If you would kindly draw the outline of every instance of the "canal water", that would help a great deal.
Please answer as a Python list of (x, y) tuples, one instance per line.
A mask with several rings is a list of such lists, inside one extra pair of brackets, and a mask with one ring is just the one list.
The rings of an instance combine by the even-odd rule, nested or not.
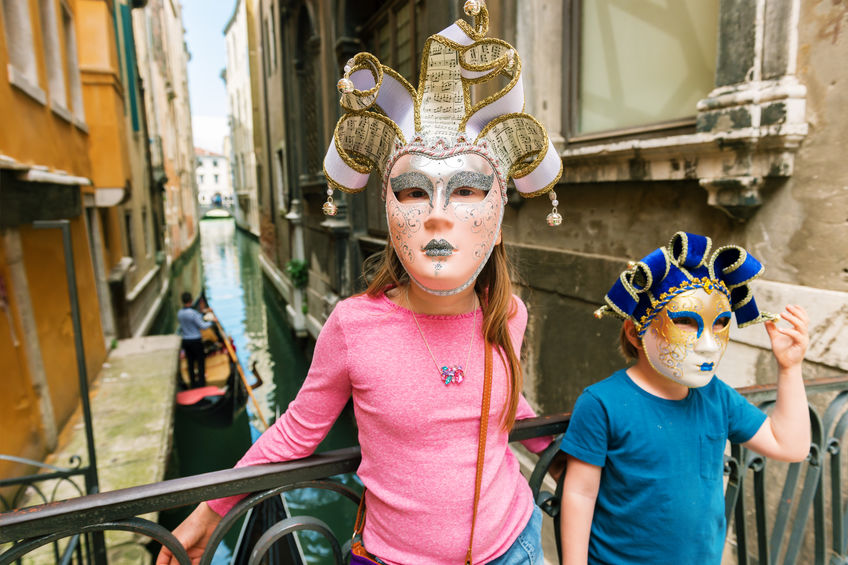
[[(285, 410), (302, 385), (308, 369), (307, 342), (294, 337), (285, 315), (285, 304), (262, 272), (259, 260), (259, 243), (236, 228), (232, 219), (200, 221), (200, 247), (205, 294), (218, 319), (234, 341), (238, 358), (246, 376), (252, 381), (254, 367), (264, 383), (254, 390), (262, 414), (270, 426)], [(247, 407), (229, 428), (205, 428), (179, 414), (175, 422), (175, 452), (179, 477), (232, 467), (264, 428), (250, 398)], [(352, 503), (331, 492), (314, 488), (285, 494), (292, 515), (309, 514), (326, 522), (342, 543), (350, 535), (357, 510)], [(355, 425), (349, 403), (317, 452), (356, 445)], [(320, 565), (333, 563), (330, 546), (320, 534), (305, 532), (297, 534), (309, 564)], [(237, 533), (237, 526), (216, 554), (214, 565), (228, 564)], [(345, 475), (337, 478), (350, 486), (361, 487), (354, 475)], [(162, 517), (164, 522), (178, 522), (184, 513)]]

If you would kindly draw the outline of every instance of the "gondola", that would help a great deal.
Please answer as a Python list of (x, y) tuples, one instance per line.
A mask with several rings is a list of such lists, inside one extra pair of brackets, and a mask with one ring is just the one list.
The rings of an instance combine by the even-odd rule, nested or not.
[[(248, 393), (239, 372), (238, 360), (235, 354), (235, 347), (231, 337), (227, 335), (222, 326), (216, 321), (211, 327), (202, 331), (205, 359), (206, 386), (198, 388), (189, 388), (187, 384), (189, 380), (186, 356), (181, 355), (178, 379), (178, 391), (176, 397), (176, 407), (180, 412), (188, 414), (205, 425), (216, 427), (227, 427), (240, 412), (245, 409)], [(211, 308), (205, 307), (207, 319), (215, 319)], [(201, 297), (199, 305), (204, 306), (205, 300)]]

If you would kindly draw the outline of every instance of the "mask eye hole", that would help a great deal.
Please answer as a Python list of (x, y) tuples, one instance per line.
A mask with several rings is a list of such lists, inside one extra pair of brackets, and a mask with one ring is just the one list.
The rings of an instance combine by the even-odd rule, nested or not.
[(692, 317), (687, 316), (683, 315), (685, 316), (672, 317), (672, 321), (677, 328), (682, 330), (689, 331), (698, 331), (698, 324), (696, 320)]
[(466, 186), (467, 187), (461, 187), (454, 189), (451, 195), (451, 199), (454, 201), (473, 202), (482, 201), (486, 196), (487, 192), (480, 189)]
[(730, 323), (730, 313), (724, 313), (719, 315), (713, 323), (714, 331), (719, 331), (724, 329), (728, 327)]
[(676, 328), (682, 331), (695, 333), (699, 339), (704, 329), (704, 323), (702, 317), (697, 312), (687, 311), (668, 311), (668, 316), (674, 324)]
[(395, 193), (398, 202), (412, 204), (422, 202), (429, 202), (429, 195), (427, 191), (421, 188), (415, 187), (407, 188)]

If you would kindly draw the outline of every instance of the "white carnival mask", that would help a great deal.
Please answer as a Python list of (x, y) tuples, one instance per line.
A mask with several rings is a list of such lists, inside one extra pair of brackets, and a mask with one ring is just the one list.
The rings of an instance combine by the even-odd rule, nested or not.
[(456, 294), (473, 284), (500, 238), (504, 206), (504, 188), (490, 162), (481, 155), (469, 152), (441, 158), (409, 153), (396, 160), (389, 173), (389, 185), (386, 191), (386, 210), (391, 242), (403, 266), (414, 282), (428, 292), (439, 295)]
[(729, 338), (731, 311), (729, 302), (725, 294), (715, 289), (694, 288), (677, 295), (655, 316), (641, 338), (643, 349), (650, 364), (658, 373), (674, 381), (691, 388), (702, 387), (709, 383), (726, 349)]

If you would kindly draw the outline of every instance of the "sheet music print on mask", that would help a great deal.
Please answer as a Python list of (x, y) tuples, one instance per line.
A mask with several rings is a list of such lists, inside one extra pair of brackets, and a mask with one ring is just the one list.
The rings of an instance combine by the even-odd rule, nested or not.
[(536, 124), (528, 120), (522, 119), (507, 119), (495, 125), (487, 136), (492, 141), (491, 148), (499, 157), (517, 153), (528, 157), (535, 153), (533, 148), (543, 146), (545, 139), (544, 131)]
[(430, 43), (430, 52), (425, 80), (432, 86), (441, 85), (437, 88), (430, 88), (424, 92), (421, 104), (421, 129), (432, 136), (444, 136), (450, 139), (457, 134), (456, 125), (465, 112), (465, 103), (462, 89), (453, 88), (452, 85), (462, 81), (459, 66), (458, 53), (435, 41)]
[(345, 121), (340, 127), (340, 137), (351, 153), (368, 157), (378, 163), (385, 162), (392, 147), (390, 140), (394, 137), (394, 133), (390, 126), (376, 120), (358, 119), (354, 117)]

